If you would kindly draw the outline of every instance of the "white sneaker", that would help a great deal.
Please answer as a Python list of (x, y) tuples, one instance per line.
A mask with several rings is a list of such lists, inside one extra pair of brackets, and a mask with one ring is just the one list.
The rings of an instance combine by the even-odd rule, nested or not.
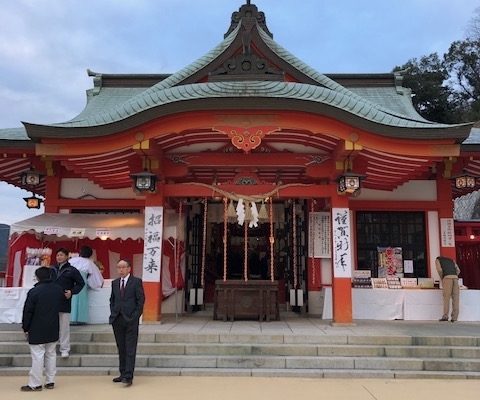
[(67, 352), (61, 352), (61, 358), (67, 358), (69, 357), (69, 353)]

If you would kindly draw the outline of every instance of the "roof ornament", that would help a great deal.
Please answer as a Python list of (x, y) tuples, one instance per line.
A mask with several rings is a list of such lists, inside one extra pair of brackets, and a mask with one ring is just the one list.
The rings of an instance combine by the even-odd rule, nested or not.
[(240, 23), (244, 26), (247, 22), (251, 25), (257, 23), (262, 30), (269, 36), (273, 39), (273, 35), (268, 29), (266, 22), (265, 14), (263, 12), (259, 11), (256, 5), (252, 4), (250, 0), (247, 0), (245, 4), (241, 6), (238, 12), (233, 12), (231, 19), (231, 24), (227, 32), (224, 36), (224, 38), (228, 37), (232, 31), (234, 31)]

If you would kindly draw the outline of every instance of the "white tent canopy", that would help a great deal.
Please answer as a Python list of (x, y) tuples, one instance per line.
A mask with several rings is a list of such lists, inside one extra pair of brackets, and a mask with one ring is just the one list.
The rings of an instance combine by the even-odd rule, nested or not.
[(119, 239), (133, 239), (144, 238), (144, 222), (145, 216), (142, 214), (67, 214), (46, 213), (15, 223), (10, 226), (10, 235), (27, 233), (43, 235), (46, 237), (51, 236), (70, 238), (76, 237), (94, 239), (104, 237), (112, 240)]

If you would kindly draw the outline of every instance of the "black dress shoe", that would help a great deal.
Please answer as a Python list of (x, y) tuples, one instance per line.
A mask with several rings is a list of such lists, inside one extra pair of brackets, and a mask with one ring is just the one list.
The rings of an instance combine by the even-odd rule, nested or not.
[(131, 379), (123, 378), (121, 382), (126, 386), (131, 386), (133, 382), (132, 381)]
[(31, 387), (27, 385), (26, 386), (22, 386), (20, 390), (24, 392), (36, 391), (40, 391), (42, 390), (42, 386), (32, 387)]
[(54, 389), (54, 383), (47, 383), (43, 386), (47, 389)]
[(115, 383), (119, 383), (123, 381), (123, 377), (121, 376), (114, 378), (111, 380)]
[(443, 316), (440, 320), (439, 318), (439, 321), (448, 321), (448, 317)]

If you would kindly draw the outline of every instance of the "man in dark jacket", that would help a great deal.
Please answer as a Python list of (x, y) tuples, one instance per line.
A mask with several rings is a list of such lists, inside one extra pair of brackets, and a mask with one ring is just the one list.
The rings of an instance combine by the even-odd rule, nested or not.
[(56, 369), (56, 343), (59, 338), (59, 308), (65, 297), (63, 289), (52, 281), (48, 267), (40, 267), (35, 271), (35, 275), (38, 282), (29, 291), (23, 309), (22, 328), (26, 335), (30, 346), (32, 365), (29, 375), (29, 384), (21, 387), (21, 391), (37, 391), (42, 390), (42, 386), (43, 368), (45, 367), (45, 388), (52, 389), (54, 388)]
[(60, 321), (60, 336), (59, 341), (61, 357), (65, 358), (69, 357), (70, 347), (70, 325), (71, 299), (72, 295), (77, 294), (81, 291), (85, 284), (84, 280), (80, 273), (76, 268), (69, 264), (68, 259), (69, 254), (68, 250), (64, 248), (59, 248), (56, 253), (56, 264), (50, 268), (53, 281), (64, 289), (64, 298), (60, 306), (60, 311), (59, 315)]
[(111, 312), (109, 321), (112, 325), (117, 347), (119, 358), (119, 366), (120, 376), (113, 379), (113, 382), (120, 382), (128, 386), (132, 384), (135, 365), (139, 328), (139, 320), (142, 314), (145, 301), (145, 295), (142, 280), (131, 275), (131, 265), (129, 261), (121, 259), (116, 266), (120, 277), (112, 281), (112, 289), (110, 299), (110, 308)]

